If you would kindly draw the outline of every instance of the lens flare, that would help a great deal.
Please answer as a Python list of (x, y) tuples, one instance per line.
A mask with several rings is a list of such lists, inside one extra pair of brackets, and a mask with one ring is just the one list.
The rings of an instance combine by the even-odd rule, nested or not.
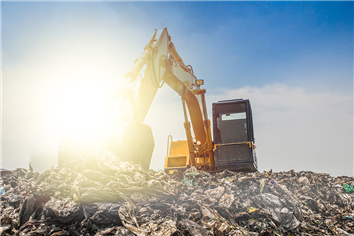
[(79, 82), (64, 89), (60, 92), (57, 101), (57, 116), (58, 122), (62, 129), (68, 130), (67, 129), (80, 131), (81, 133), (93, 132), (106, 119), (108, 118), (109, 112), (108, 101), (103, 94), (105, 94), (102, 88), (96, 84), (81, 83)]

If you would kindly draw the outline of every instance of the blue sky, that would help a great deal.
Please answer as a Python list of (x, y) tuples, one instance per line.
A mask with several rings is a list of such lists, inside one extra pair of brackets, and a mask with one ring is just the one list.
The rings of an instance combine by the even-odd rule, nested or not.
[[(255, 133), (260, 170), (286, 170), (293, 168), (297, 171), (305, 169), (337, 175), (353, 175), (353, 2), (105, 2), (3, 2), (1, 3), (2, 25), (2, 164), (4, 168), (27, 167), (29, 156), (48, 157), (49, 167), (55, 163), (58, 141), (63, 130), (58, 119), (58, 100), (65, 89), (72, 90), (84, 82), (107, 89), (118, 88), (124, 81), (123, 76), (140, 55), (153, 34), (155, 28), (167, 27), (176, 47), (186, 64), (191, 64), (197, 77), (204, 79), (210, 115), (212, 101), (241, 97), (250, 98), (254, 113)], [(145, 122), (153, 128), (156, 145), (151, 167), (158, 169), (163, 167), (167, 134), (172, 134), (178, 139), (184, 139), (180, 101), (177, 95), (165, 86), (158, 94)], [(334, 155), (341, 164), (334, 167), (330, 164)], [(163, 118), (167, 114), (177, 118), (169, 123)], [(161, 130), (161, 124), (174, 128)]]

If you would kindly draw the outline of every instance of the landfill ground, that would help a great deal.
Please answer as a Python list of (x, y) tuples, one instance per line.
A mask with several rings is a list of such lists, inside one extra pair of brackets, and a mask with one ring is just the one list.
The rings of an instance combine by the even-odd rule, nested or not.
[(26, 169), (7, 170), (1, 169), (1, 218), (0, 235), (118, 235), (190, 235), (195, 236), (218, 235), (354, 235), (354, 178), (344, 176), (338, 177), (306, 171), (296, 172), (292, 170), (285, 172), (236, 173), (227, 170), (213, 175), (191, 168), (184, 172), (177, 171), (172, 175), (167, 175), (163, 171), (143, 170), (140, 166), (118, 159), (109, 151), (97, 149), (84, 158), (79, 157), (67, 162), (63, 168), (52, 168), (40, 174)]

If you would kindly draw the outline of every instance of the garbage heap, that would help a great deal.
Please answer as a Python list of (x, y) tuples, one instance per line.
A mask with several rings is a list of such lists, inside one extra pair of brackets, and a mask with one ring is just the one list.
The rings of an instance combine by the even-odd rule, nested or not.
[(1, 169), (1, 220), (0, 235), (153, 235), (190, 235), (195, 236), (218, 235), (354, 235), (354, 201), (353, 177), (332, 177), (328, 174), (320, 174), (307, 171), (297, 172), (291, 171), (275, 173), (271, 171), (260, 173), (237, 173), (226, 170), (212, 175), (192, 168), (184, 172), (175, 171), (171, 176), (162, 171), (144, 170), (139, 166), (129, 162), (122, 161), (109, 151), (97, 149), (84, 158), (79, 157), (67, 162), (63, 168), (52, 168), (40, 174), (21, 168), (11, 171)]

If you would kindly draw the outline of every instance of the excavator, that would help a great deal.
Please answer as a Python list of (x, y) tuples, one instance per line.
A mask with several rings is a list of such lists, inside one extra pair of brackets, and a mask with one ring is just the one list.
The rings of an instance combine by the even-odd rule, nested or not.
[[(213, 130), (211, 131), (211, 122), (208, 118), (205, 94), (207, 90), (202, 88), (204, 80), (198, 79), (194, 74), (192, 66), (186, 65), (177, 51), (166, 28), (155, 29), (154, 35), (144, 49), (143, 53), (135, 62), (132, 68), (124, 75), (126, 82), (122, 89), (112, 92), (111, 98), (119, 100), (121, 104), (121, 115), (113, 122), (105, 124), (93, 135), (84, 139), (79, 135), (68, 132), (63, 135), (59, 145), (58, 162), (59, 166), (63, 166), (65, 161), (75, 156), (88, 154), (93, 146), (98, 146), (112, 151), (115, 155), (138, 164), (143, 168), (149, 168), (154, 146), (154, 141), (151, 128), (143, 123), (157, 91), (166, 83), (181, 97), (184, 119), (184, 127), (186, 135), (186, 140), (173, 141), (172, 136), (168, 136), (168, 154), (165, 158), (164, 171), (170, 175), (176, 170), (184, 170), (193, 166), (198, 169), (211, 173), (222, 171), (226, 169), (239, 172), (257, 172), (257, 157), (256, 157), (251, 105), (249, 99), (237, 99), (220, 101), (212, 103), (212, 114)], [(126, 109), (129, 105), (130, 109)]]

